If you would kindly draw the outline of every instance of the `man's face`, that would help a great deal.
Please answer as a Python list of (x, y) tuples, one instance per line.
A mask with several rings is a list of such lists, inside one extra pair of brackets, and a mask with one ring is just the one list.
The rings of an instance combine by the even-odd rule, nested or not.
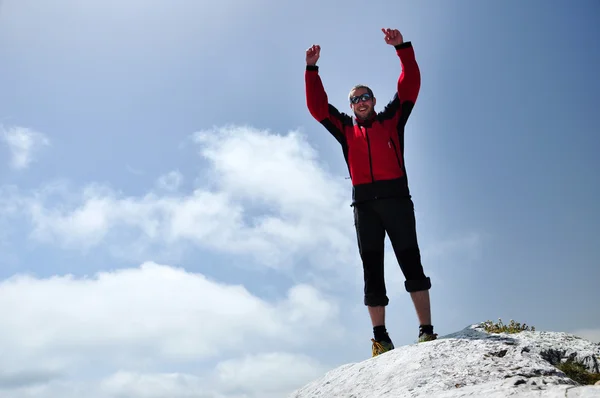
[(367, 89), (362, 87), (353, 91), (350, 97), (350, 106), (353, 110), (357, 118), (362, 119), (367, 119), (371, 114), (374, 108), (376, 102), (375, 98), (370, 96)]

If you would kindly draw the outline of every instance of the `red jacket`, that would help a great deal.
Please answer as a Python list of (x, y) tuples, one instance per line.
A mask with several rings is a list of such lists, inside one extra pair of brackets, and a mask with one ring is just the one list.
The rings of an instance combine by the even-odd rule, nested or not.
[(397, 93), (381, 112), (375, 113), (371, 119), (366, 121), (358, 120), (354, 115), (350, 116), (337, 110), (334, 106), (328, 103), (328, 98), (318, 72), (318, 65), (307, 65), (305, 73), (305, 82), (307, 106), (312, 116), (328, 130), (341, 145), (353, 185), (353, 202), (393, 196), (410, 196), (404, 161), (404, 128), (420, 91), (421, 78), (411, 42), (406, 42), (395, 47), (402, 69), (397, 86)]

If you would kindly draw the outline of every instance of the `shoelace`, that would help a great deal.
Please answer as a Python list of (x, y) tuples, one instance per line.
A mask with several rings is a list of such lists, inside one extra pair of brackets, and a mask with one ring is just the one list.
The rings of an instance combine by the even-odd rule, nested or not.
[(372, 352), (373, 356), (378, 355), (382, 352), (384, 351), (384, 347), (380, 343), (373, 339), (370, 340), (373, 342)]

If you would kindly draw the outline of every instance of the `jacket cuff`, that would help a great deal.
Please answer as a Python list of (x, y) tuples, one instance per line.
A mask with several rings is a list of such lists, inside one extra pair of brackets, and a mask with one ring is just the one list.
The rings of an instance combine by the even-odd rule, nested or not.
[(406, 48), (412, 47), (412, 45), (411, 41), (406, 41), (408, 42), (404, 42), (398, 45), (394, 46), (396, 50)]
[(309, 71), (318, 71), (319, 67), (316, 65), (306, 65), (306, 70)]

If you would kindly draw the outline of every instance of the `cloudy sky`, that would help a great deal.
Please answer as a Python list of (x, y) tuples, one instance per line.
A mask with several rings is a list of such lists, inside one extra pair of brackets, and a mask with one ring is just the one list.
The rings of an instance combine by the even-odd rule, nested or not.
[[(400, 68), (395, 51), (384, 43), (381, 27), (398, 28), (413, 44), (422, 73), (422, 92), (407, 127), (406, 155), (426, 273), (432, 278), (432, 311), (436, 331), (442, 335), (488, 319), (518, 320), (543, 330), (572, 332), (600, 342), (600, 248), (600, 177), (600, 112), (600, 49), (597, 45), (599, 6), (596, 1), (555, 2), (553, 8), (540, 1), (410, 3), (384, 0), (366, 7), (361, 1), (332, 2), (222, 1), (2, 0), (0, 16), (0, 397), (140, 397), (279, 398), (335, 367), (369, 358), (372, 329), (362, 298), (362, 275), (354, 235), (347, 170), (338, 144), (307, 112), (304, 94), (304, 52), (311, 44), (321, 44), (321, 72), (331, 103), (348, 112), (347, 92), (356, 82), (370, 84), (382, 105), (393, 95)], [(387, 326), (396, 345), (412, 344), (418, 336), (416, 316), (388, 242), (386, 270), (391, 298)]]

